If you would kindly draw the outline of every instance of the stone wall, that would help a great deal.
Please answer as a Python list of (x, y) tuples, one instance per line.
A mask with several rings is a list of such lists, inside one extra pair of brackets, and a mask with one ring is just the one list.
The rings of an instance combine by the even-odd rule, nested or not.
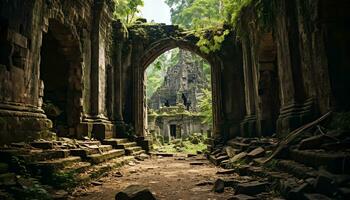
[[(0, 115), (1, 119), (0, 134), (0, 143), (6, 143), (14, 141), (30, 140), (46, 136), (53, 123), (47, 119), (42, 108), (43, 102), (47, 94), (46, 88), (54, 87), (53, 83), (49, 83), (49, 79), (61, 80), (66, 87), (64, 95), (65, 106), (61, 109), (65, 111), (66, 124), (67, 128), (62, 135), (67, 136), (79, 137), (92, 134), (96, 137), (100, 127), (94, 127), (92, 122), (98, 120), (102, 123), (107, 123), (104, 121), (108, 116), (108, 108), (105, 104), (111, 100), (107, 98), (105, 78), (107, 69), (111, 62), (108, 55), (112, 39), (110, 35), (111, 14), (113, 6), (110, 1), (88, 0), (66, 1), (52, 0), (48, 1), (40, 0), (32, 0), (26, 1), (14, 0), (12, 1), (1, 1), (0, 6), (0, 23), (1, 41), (0, 50), (1, 54), (0, 61)], [(69, 77), (59, 78), (60, 74), (55, 74), (59, 67), (64, 68), (62, 73)], [(57, 55), (53, 54), (54, 47), (57, 51)], [(48, 48), (43, 53), (44, 46)]]
[[(111, 0), (12, 0), (0, 1), (0, 143), (29, 140), (47, 136), (52, 125), (57, 129), (57, 120), (42, 109), (48, 99), (55, 101), (54, 95), (58, 95), (60, 101), (55, 103), (64, 111), (63, 119), (64, 128), (57, 132), (63, 136), (78, 137), (88, 136), (100, 139), (124, 136), (125, 124), (132, 124), (138, 136), (145, 136), (146, 106), (144, 84), (144, 72), (146, 67), (160, 55), (166, 51), (177, 47), (194, 52), (208, 61), (212, 67), (213, 113), (214, 117), (213, 136), (225, 140), (237, 136), (265, 136), (276, 133), (281, 137), (290, 131), (332, 109), (346, 111), (350, 110), (349, 53), (350, 44), (349, 12), (350, 2), (346, 0), (274, 0), (271, 12), (274, 16), (269, 29), (262, 29), (259, 25), (258, 17), (253, 8), (248, 6), (242, 13), (241, 29), (245, 34), (238, 41), (234, 30), (225, 40), (222, 47), (217, 53), (203, 54), (196, 45), (198, 38), (192, 34), (186, 34), (177, 26), (139, 23), (129, 29), (127, 35), (120, 22), (113, 19), (112, 14), (114, 6)], [(48, 92), (59, 91), (49, 98)]]
[[(274, 17), (268, 29), (259, 27), (259, 21), (256, 13), (252, 6), (245, 8), (241, 16), (241, 26), (245, 33), (242, 37), (246, 94), (246, 118), (241, 124), (241, 135), (246, 136), (271, 134), (276, 133), (281, 137), (292, 130), (308, 122), (331, 109), (348, 110), (349, 95), (345, 94), (348, 89), (349, 80), (339, 74), (349, 74), (349, 60), (344, 57), (344, 52), (348, 52), (349, 39), (345, 35), (349, 33), (349, 16), (346, 11), (350, 4), (346, 1), (337, 2), (325, 0), (321, 1), (283, 0), (274, 2), (272, 10)], [(337, 73), (340, 78), (334, 81)], [(253, 21), (257, 23), (247, 23)], [(338, 45), (337, 47), (331, 45)]]

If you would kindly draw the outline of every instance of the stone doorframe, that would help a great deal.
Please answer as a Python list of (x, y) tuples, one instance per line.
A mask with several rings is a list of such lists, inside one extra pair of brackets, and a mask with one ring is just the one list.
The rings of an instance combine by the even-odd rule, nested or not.
[(212, 78), (211, 81), (213, 100), (213, 137), (218, 136), (220, 132), (222, 121), (222, 108), (221, 85), (220, 79), (222, 66), (222, 63), (218, 56), (214, 54), (206, 54), (202, 53), (195, 43), (185, 40), (180, 40), (169, 37), (169, 38), (162, 39), (153, 43), (144, 51), (143, 55), (139, 57), (137, 62), (135, 62), (139, 64), (134, 68), (133, 78), (134, 84), (134, 112), (135, 131), (138, 136), (146, 136), (146, 125), (145, 121), (147, 113), (146, 108), (147, 110), (145, 99), (145, 77), (144, 77), (146, 68), (158, 57), (162, 54), (167, 51), (175, 48), (179, 48), (193, 52), (200, 56), (204, 59), (208, 61), (211, 66), (211, 74)]
[[(67, 124), (69, 127), (69, 135), (76, 136), (77, 132), (77, 128), (81, 122), (82, 104), (81, 106), (83, 91), (83, 74), (82, 53), (79, 36), (76, 29), (71, 25), (67, 24), (62, 18), (57, 16), (44, 19), (46, 22), (42, 34), (47, 34), (50, 29), (52, 34), (58, 42), (60, 46), (58, 47), (61, 52), (65, 57), (69, 63), (68, 70), (68, 89), (69, 91), (67, 95), (67, 108), (69, 107), (67, 115)], [(40, 88), (40, 99), (45, 95), (43, 92), (43, 88)], [(44, 37), (42, 35), (41, 39)]]

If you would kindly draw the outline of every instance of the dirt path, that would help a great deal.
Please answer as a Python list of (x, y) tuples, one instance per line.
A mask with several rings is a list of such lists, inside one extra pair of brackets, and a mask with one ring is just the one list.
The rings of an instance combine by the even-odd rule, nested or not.
[[(232, 190), (226, 189), (224, 193), (219, 194), (211, 191), (213, 185), (209, 184), (202, 186), (196, 186), (198, 183), (213, 182), (219, 177), (216, 173), (219, 169), (204, 159), (199, 157), (188, 158), (174, 157), (158, 157), (156, 158), (151, 158), (134, 165), (127, 165), (117, 170), (111, 172), (108, 176), (103, 178), (100, 180), (103, 184), (100, 186), (93, 186), (80, 192), (79, 196), (73, 197), (74, 199), (83, 200), (110, 200), (114, 199), (116, 193), (129, 185), (138, 184), (148, 187), (157, 199), (172, 200), (215, 200), (227, 199), (234, 194)], [(191, 162), (203, 162), (203, 165), (190, 165)], [(117, 177), (119, 171), (123, 176), (121, 177)]]

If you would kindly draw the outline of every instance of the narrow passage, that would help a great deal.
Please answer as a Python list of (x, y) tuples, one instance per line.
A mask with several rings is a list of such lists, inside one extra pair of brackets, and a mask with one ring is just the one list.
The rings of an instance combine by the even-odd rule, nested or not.
[(214, 182), (219, 178), (234, 178), (239, 179), (238, 175), (220, 175), (216, 174), (220, 169), (201, 156), (188, 158), (182, 157), (159, 157), (154, 156), (149, 159), (134, 163), (133, 162), (121, 168), (110, 172), (109, 175), (100, 180), (102, 185), (93, 186), (88, 188), (79, 188), (76, 193), (74, 199), (83, 200), (110, 200), (114, 199), (116, 193), (122, 190), (128, 186), (136, 184), (146, 186), (154, 195), (157, 199), (172, 200), (177, 200), (181, 199), (186, 200), (201, 200), (228, 199), (233, 196), (234, 192), (232, 188), (225, 188), (224, 193), (216, 193), (212, 191)]

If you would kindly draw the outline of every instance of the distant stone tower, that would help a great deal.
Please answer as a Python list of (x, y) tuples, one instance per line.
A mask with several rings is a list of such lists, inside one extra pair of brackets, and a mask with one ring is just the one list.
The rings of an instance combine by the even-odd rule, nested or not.
[(193, 56), (190, 52), (186, 51), (180, 49), (179, 54), (179, 60), (177, 64), (169, 68), (168, 69), (164, 79), (163, 85), (152, 95), (148, 102), (149, 108), (153, 110), (158, 110), (162, 107), (177, 106), (175, 105), (181, 104), (185, 106), (186, 110), (195, 112), (199, 111), (198, 104), (198, 99), (203, 95), (202, 91), (210, 86), (209, 80), (207, 80), (205, 75), (203, 71), (203, 65), (202, 61), (195, 60)]

